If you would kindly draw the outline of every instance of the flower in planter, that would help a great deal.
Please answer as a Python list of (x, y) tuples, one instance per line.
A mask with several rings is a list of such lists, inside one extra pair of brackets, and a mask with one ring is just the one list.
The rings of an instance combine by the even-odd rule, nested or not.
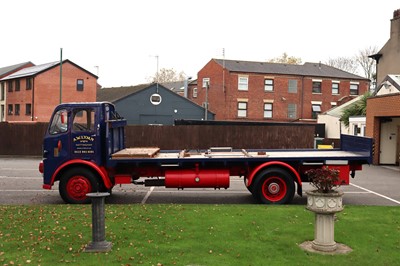
[(339, 181), (339, 170), (327, 168), (329, 167), (327, 166), (324, 167), (316, 169), (311, 169), (305, 172), (306, 175), (308, 175), (311, 185), (315, 187), (317, 191), (317, 192), (324, 193), (328, 193), (334, 191), (334, 187), (335, 188), (340, 186)]

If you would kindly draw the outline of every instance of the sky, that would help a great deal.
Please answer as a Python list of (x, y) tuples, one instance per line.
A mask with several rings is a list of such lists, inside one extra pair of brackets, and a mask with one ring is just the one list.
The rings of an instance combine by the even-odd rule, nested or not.
[(136, 85), (146, 83), (161, 68), (173, 69), (178, 73), (182, 71), (189, 77), (196, 78), (197, 72), (213, 58), (253, 61), (266, 61), (286, 53), (290, 56), (301, 58), (302, 62), (325, 62), (336, 57), (352, 57), (368, 47), (376, 46), (379, 51), (390, 38), (390, 21), (393, 16), (393, 11), (400, 8), (399, 0), (368, 0), (362, 1), (340, 0), (331, 1), (311, 0), (281, 0), (277, 1), (255, 0), (204, 0), (200, 1), (182, 0), (145, 0), (141, 1), (127, 0), (15, 0), (2, 2), (0, 17), (1, 33), (0, 68), (29, 61), (37, 65), (60, 60), (62, 48), (62, 59), (68, 59), (99, 77), (98, 82), (104, 87), (115, 87)]

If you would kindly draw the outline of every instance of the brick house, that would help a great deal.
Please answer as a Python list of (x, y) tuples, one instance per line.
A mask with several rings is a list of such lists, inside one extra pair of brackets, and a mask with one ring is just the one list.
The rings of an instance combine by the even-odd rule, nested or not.
[[(35, 65), (31, 62), (26, 62), (18, 64), (0, 68), (0, 79), (1, 79), (7, 76), (24, 68), (33, 66)], [(6, 96), (5, 83), (0, 83), (0, 122), (6, 121), (5, 120), (5, 116), (6, 110), (5, 106), (6, 102)]]
[(195, 102), (204, 106), (208, 103), (209, 110), (216, 114), (215, 120), (241, 120), (264, 121), (283, 121), (316, 120), (318, 114), (336, 106), (341, 99), (349, 95), (355, 97), (363, 94), (368, 90), (370, 81), (365, 78), (319, 63), (306, 63), (302, 65), (298, 65), (231, 60), (211, 59), (198, 73), (197, 85), (189, 84), (188, 97)]
[(55, 62), (24, 68), (0, 79), (1, 88), (5, 87), (6, 99), (6, 112), (5, 121), (12, 122), (29, 121), (48, 122), (55, 106), (61, 102), (72, 102), (76, 101), (85, 102), (91, 102), (96, 101), (96, 89), (98, 77), (69, 60), (62, 61), (62, 88), (60, 92), (60, 62)]
[(374, 138), (375, 146), (373, 164), (392, 164), (399, 165), (400, 161), (400, 75), (388, 75), (383, 81), (376, 91), (375, 96), (368, 99), (367, 102), (366, 127), (366, 135)]

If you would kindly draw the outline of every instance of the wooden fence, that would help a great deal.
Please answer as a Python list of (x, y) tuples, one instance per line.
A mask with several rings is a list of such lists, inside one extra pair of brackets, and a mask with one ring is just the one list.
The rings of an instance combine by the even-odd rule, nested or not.
[[(314, 144), (314, 133), (315, 129), (314, 125), (283, 125), (191, 125), (169, 126), (144, 126), (138, 125), (126, 127), (126, 147), (158, 147), (162, 149), (204, 149), (212, 147), (226, 147), (252, 149), (262, 148), (275, 149), (289, 149), (312, 148)], [(0, 155), (25, 156), (41, 156), (42, 150), (42, 142), (45, 131), (47, 127), (47, 123), (6, 123), (0, 123)]]

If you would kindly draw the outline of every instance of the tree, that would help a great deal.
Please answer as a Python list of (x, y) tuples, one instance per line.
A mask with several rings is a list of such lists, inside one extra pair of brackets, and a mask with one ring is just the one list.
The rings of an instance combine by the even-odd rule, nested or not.
[(344, 109), (340, 118), (340, 119), (344, 124), (347, 128), (349, 125), (349, 118), (352, 116), (361, 116), (366, 115), (367, 101), (367, 99), (371, 96), (370, 92), (366, 92), (361, 98), (361, 99), (354, 103), (349, 106), (348, 108)]
[(286, 52), (284, 52), (281, 57), (273, 58), (268, 60), (267, 62), (272, 63), (282, 63), (291, 64), (295, 64), (297, 65), (302, 63), (302, 62), (301, 58), (299, 58), (292, 56), (288, 56)]
[(356, 58), (346, 57), (336, 57), (338, 58), (329, 59), (325, 64), (342, 70), (350, 73), (355, 74), (357, 73), (358, 65)]
[(184, 72), (182, 70), (179, 74), (173, 69), (162, 68), (152, 77), (148, 78), (149, 82), (159, 83), (172, 82), (178, 81), (182, 81), (186, 79), (186, 76)]
[(376, 61), (368, 56), (373, 55), (378, 52), (378, 48), (375, 46), (371, 46), (359, 51), (359, 53), (355, 56), (356, 60), (363, 70), (364, 72), (364, 76), (372, 81), (373, 84), (376, 83)]

